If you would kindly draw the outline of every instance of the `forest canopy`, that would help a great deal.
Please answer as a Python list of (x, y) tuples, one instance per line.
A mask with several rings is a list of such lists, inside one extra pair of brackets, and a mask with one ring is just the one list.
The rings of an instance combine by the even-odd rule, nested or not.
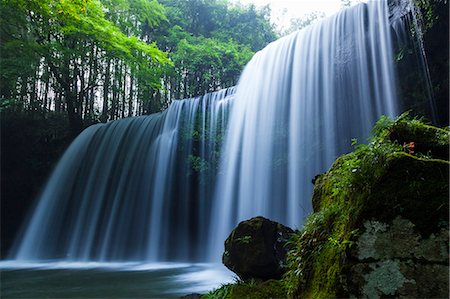
[(259, 9), (254, 6), (231, 5), (227, 0), (57, 0), (1, 0), (0, 15), (0, 65), (1, 73), (0, 84), (1, 110), (30, 111), (45, 113), (52, 111), (67, 113), (71, 126), (77, 128), (92, 122), (107, 121), (129, 116), (147, 114), (163, 110), (175, 99), (191, 97), (235, 85), (243, 68), (253, 54), (278, 37), (269, 19), (270, 13), (269, 6)]

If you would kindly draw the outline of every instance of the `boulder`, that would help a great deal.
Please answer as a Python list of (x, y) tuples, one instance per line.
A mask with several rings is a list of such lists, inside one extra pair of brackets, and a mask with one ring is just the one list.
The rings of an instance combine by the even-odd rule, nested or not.
[(314, 213), (308, 217), (303, 228), (294, 239), (295, 244), (286, 259), (290, 268), (285, 278), (288, 286), (294, 286), (288, 292), (291, 297), (300, 298), (447, 298), (449, 290), (449, 172), (448, 149), (450, 137), (450, 129), (433, 127), (417, 119), (402, 115), (394, 121), (386, 118), (380, 120), (374, 130), (374, 135), (369, 144), (357, 146), (354, 152), (339, 157), (327, 172), (316, 177), (314, 181), (313, 201)]
[(225, 250), (222, 260), (224, 265), (239, 276), (242, 280), (255, 279), (263, 280), (276, 279), (280, 279), (285, 272), (284, 262), (288, 249), (286, 242), (294, 231), (291, 229), (281, 224), (259, 216), (242, 222), (233, 230), (225, 242)]

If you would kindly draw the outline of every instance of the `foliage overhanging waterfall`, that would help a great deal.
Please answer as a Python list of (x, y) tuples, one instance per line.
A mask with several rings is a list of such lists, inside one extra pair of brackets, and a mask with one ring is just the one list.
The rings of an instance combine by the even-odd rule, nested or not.
[(75, 261), (218, 261), (226, 236), (239, 221), (261, 215), (293, 227), (299, 227), (311, 210), (310, 196), (313, 176), (326, 170), (337, 156), (350, 148), (352, 138), (365, 138), (380, 115), (396, 115), (398, 111), (395, 68), (392, 42), (394, 29), (389, 23), (387, 1), (372, 1), (343, 11), (321, 22), (274, 42), (255, 55), (244, 70), (237, 87), (192, 99), (174, 101), (166, 112), (143, 117), (130, 118), (89, 127), (71, 145), (56, 168), (21, 236), (17, 241), (13, 258), (17, 260), (33, 260), (56, 259)]

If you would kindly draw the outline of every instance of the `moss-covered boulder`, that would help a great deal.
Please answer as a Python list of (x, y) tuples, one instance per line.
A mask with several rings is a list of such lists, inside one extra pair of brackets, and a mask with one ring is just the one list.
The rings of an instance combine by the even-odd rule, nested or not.
[(449, 290), (449, 234), (448, 229), (449, 193), (449, 166), (448, 157), (449, 129), (436, 128), (404, 115), (394, 121), (384, 117), (377, 123), (369, 144), (356, 146), (355, 152), (339, 157), (328, 172), (316, 177), (313, 198), (314, 213), (309, 217), (303, 230), (294, 235), (294, 248), (288, 255), (288, 272), (284, 279), (291, 297), (306, 298), (354, 297), (361, 298), (400, 297), (447, 297)]
[(282, 277), (285, 272), (284, 264), (287, 251), (286, 242), (293, 233), (291, 229), (281, 224), (262, 217), (254, 217), (252, 219), (240, 222), (225, 241), (225, 251), (223, 255), (223, 264), (238, 275), (242, 280), (257, 279), (261, 280), (278, 279)]

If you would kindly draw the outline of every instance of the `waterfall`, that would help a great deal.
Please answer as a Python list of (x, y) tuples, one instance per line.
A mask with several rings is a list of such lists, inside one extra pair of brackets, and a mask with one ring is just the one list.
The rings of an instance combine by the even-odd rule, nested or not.
[(223, 158), (214, 203), (210, 243), (213, 260), (222, 252), (222, 242), (237, 222), (259, 215), (264, 216), (292, 227), (299, 227), (306, 216), (312, 211), (311, 196), (314, 176), (328, 169), (337, 156), (350, 150), (351, 139), (355, 138), (364, 141), (378, 118), (382, 115), (397, 115), (394, 60), (388, 15), (388, 5), (386, 1), (373, 1), (344, 11), (319, 23), (274, 42), (255, 55), (245, 68), (238, 84), (223, 150)]
[(227, 111), (234, 89), (230, 88), (200, 97), (176, 101), (164, 112), (148, 116), (135, 117), (92, 126), (83, 131), (70, 146), (55, 169), (19, 242), (14, 258), (18, 260), (34, 260), (57, 259), (72, 261), (196, 261), (207, 254), (205, 247), (211, 203), (209, 199), (213, 191), (215, 174), (219, 160), (218, 154), (221, 136), (227, 120)]
[(174, 101), (165, 112), (148, 116), (135, 117), (89, 127), (71, 145), (57, 166), (42, 194), (34, 211), (16, 245), (13, 258), (19, 260), (59, 259), (74, 261), (217, 261), (223, 250), (223, 242), (233, 227), (241, 220), (261, 215), (293, 227), (300, 227), (311, 210), (312, 179), (329, 168), (336, 157), (350, 150), (353, 137), (363, 141), (380, 115), (395, 116), (399, 111), (396, 86), (397, 79), (393, 47), (393, 30), (390, 25), (387, 1), (372, 1), (345, 10), (314, 25), (273, 42), (255, 55), (245, 68), (237, 87), (191, 99)]

